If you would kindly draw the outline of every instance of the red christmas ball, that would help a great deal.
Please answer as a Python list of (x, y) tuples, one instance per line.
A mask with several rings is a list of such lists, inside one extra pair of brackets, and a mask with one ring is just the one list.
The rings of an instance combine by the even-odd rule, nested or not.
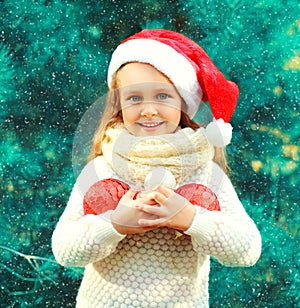
[(130, 189), (130, 186), (123, 182), (116, 179), (109, 178), (111, 179), (105, 179), (97, 182), (91, 186), (85, 195), (83, 200), (84, 214), (93, 214), (97, 215), (105, 212), (109, 210), (114, 210), (118, 204), (123, 195)]
[(175, 192), (186, 198), (188, 200), (194, 205), (200, 206), (208, 210), (213, 211), (220, 211), (220, 206), (216, 195), (207, 187), (203, 185), (199, 184), (192, 183), (190, 184), (186, 184), (182, 186), (175, 190)]

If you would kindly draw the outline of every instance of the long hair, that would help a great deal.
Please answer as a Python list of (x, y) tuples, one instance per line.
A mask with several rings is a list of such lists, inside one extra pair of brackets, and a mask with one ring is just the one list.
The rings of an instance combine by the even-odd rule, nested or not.
[[(105, 133), (107, 129), (114, 126), (118, 123), (122, 123), (123, 119), (118, 88), (118, 84), (117, 73), (113, 77), (110, 89), (109, 89), (106, 101), (106, 105), (104, 109), (103, 114), (93, 138), (92, 143), (91, 149), (88, 157), (88, 161), (89, 161), (102, 154), (102, 144), (105, 139)], [(226, 148), (222, 148), (214, 147), (215, 152), (213, 160), (226, 172), (227, 171)], [(179, 124), (181, 128), (189, 127), (195, 130), (200, 127), (203, 127), (204, 125), (198, 123), (190, 118), (185, 112), (181, 111), (181, 118)]]

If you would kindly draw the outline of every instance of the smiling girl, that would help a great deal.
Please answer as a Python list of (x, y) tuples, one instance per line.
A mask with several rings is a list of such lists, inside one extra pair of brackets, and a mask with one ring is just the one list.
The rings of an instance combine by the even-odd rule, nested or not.
[[(108, 83), (110, 88), (106, 106), (98, 129), (95, 134), (88, 163), (76, 181), (67, 206), (54, 231), (52, 241), (53, 252), (58, 262), (66, 266), (85, 266), (84, 276), (77, 297), (77, 307), (209, 307), (208, 280), (211, 256), (226, 266), (250, 266), (255, 264), (261, 253), (261, 237), (254, 223), (245, 211), (225, 171), (224, 147), (230, 142), (231, 127), (228, 122), (233, 114), (238, 96), (237, 86), (224, 78), (200, 46), (181, 34), (165, 30), (144, 30), (123, 41), (114, 52), (108, 70)], [(105, 204), (110, 196), (118, 195), (116, 204), (110, 208), (97, 204), (93, 211), (84, 211), (85, 199), (94, 185), (108, 181), (104, 189), (99, 189), (98, 194), (106, 195), (101, 199)], [(200, 103), (208, 99), (215, 120), (206, 127), (192, 120)], [(146, 191), (142, 186), (147, 183), (149, 172), (162, 167), (175, 179), (170, 186), (162, 174), (157, 174), (156, 185)], [(219, 206), (212, 209), (211, 204)], [(186, 189), (193, 186), (193, 191)]]

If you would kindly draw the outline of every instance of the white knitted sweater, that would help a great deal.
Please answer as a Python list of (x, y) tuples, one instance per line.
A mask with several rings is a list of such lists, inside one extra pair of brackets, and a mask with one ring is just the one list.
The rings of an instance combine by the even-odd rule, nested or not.
[[(52, 238), (52, 247), (56, 260), (64, 266), (74, 266), (85, 267), (84, 276), (77, 297), (77, 307), (81, 308), (142, 307), (178, 307), (182, 308), (195, 307), (199, 308), (208, 307), (208, 280), (211, 255), (221, 263), (228, 266), (250, 266), (256, 263), (260, 255), (261, 249), (261, 236), (254, 223), (246, 213), (229, 179), (217, 165), (210, 160), (206, 168), (200, 169), (186, 180), (186, 183), (197, 183), (206, 185), (216, 193), (222, 211), (207, 211), (198, 206), (192, 225), (183, 235), (178, 237), (173, 229), (163, 227), (144, 233), (128, 235), (119, 234), (111, 224), (108, 212), (100, 215), (83, 215), (83, 196), (90, 186), (99, 180), (112, 177), (125, 181), (116, 174), (105, 160), (103, 156), (99, 156), (88, 164), (84, 169), (75, 184), (66, 208), (57, 225)], [(207, 172), (210, 178), (207, 182)]]

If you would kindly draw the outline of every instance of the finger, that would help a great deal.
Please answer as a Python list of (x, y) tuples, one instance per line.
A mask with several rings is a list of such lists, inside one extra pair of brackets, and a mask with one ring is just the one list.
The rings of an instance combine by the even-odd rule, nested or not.
[(157, 206), (153, 206), (144, 204), (137, 204), (135, 207), (139, 210), (140, 210), (148, 214), (150, 214), (154, 215), (159, 216), (159, 217), (163, 215), (163, 211), (162, 211), (161, 207)]
[(163, 218), (160, 218), (156, 219), (139, 219), (138, 222), (139, 226), (144, 227), (150, 227), (157, 226), (164, 222), (167, 219)]
[(167, 197), (163, 194), (157, 191), (155, 191), (147, 193), (146, 197), (153, 200), (157, 203), (161, 205), (165, 203), (168, 199), (170, 197)]
[(169, 205), (170, 204), (176, 205), (177, 208), (182, 208), (189, 204), (190, 202), (186, 198), (178, 194), (167, 187), (165, 187), (161, 186), (159, 189), (166, 197), (167, 199), (165, 205), (167, 205), (167, 201)]
[(135, 190), (131, 189), (127, 191), (122, 197), (120, 201), (123, 200), (133, 200), (137, 194), (138, 192)]
[(145, 197), (141, 197), (139, 198), (135, 200), (137, 200), (137, 204), (143, 204), (150, 205), (154, 206), (152, 205), (157, 205), (157, 202), (154, 200), (144, 196)]
[(162, 185), (156, 188), (156, 189), (151, 191), (147, 191), (141, 192), (140, 196), (141, 195), (143, 197), (149, 194), (150, 193), (152, 193), (156, 191), (161, 193), (165, 195), (166, 197), (170, 197), (174, 191), (166, 186)]
[(171, 197), (174, 192), (174, 191), (166, 186), (163, 185), (159, 186), (156, 190), (156, 191), (161, 193), (166, 197), (168, 198)]

